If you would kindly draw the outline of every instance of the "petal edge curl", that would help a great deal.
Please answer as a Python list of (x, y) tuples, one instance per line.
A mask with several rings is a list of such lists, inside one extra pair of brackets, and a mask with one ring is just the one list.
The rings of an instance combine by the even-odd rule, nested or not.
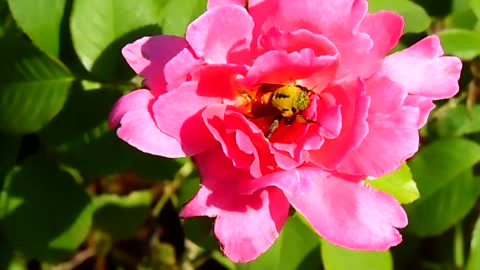
[(462, 68), (462, 64), (459, 58), (455, 57), (443, 56), (443, 51), (441, 47), (440, 41), (437, 36), (429, 36), (408, 48), (388, 56), (383, 60), (380, 71), (394, 81), (404, 86), (410, 94), (426, 97), (432, 99), (443, 99), (452, 97), (458, 92), (459, 88), (458, 82)]
[(178, 141), (172, 137), (165, 134), (157, 127), (151, 112), (151, 106), (155, 98), (150, 91), (145, 89), (140, 89), (132, 92), (120, 98), (114, 106), (109, 116), (109, 123), (112, 129), (120, 124), (116, 134), (122, 139), (131, 145), (144, 152), (156, 155), (173, 158), (185, 157), (186, 155)]

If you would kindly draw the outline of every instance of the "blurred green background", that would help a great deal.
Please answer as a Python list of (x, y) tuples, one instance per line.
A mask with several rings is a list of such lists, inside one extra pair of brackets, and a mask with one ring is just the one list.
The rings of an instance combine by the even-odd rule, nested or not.
[(427, 269), (435, 270), (452, 269), (480, 270), (480, 205), (478, 201), (480, 194), (480, 106), (477, 101), (480, 96), (480, 0), (370, 0), (370, 11), (391, 9), (404, 16), (406, 23), (403, 38), (395, 50), (409, 46), (429, 34), (439, 34), (446, 53), (460, 57), (464, 63), (461, 81), (461, 92), (452, 99), (439, 102), (426, 127), (421, 130), (422, 146), (418, 154), (398, 171), (375, 183), (376, 187), (391, 193), (405, 204), (411, 224), (403, 231), (404, 243), (388, 252), (360, 252), (341, 249), (319, 238), (298, 214), (292, 215), (272, 248), (255, 261), (247, 264), (234, 264), (223, 256), (211, 231), (212, 220), (200, 218), (183, 221), (178, 218), (178, 210), (198, 189), (199, 178), (190, 159), (173, 160), (144, 154), (124, 143), (108, 127), (106, 120), (113, 103), (123, 94), (141, 85), (141, 78), (135, 76), (121, 56), (120, 51), (125, 44), (146, 35), (165, 34), (183, 35), (188, 24), (206, 9), (206, 0), (0, 0), (0, 188), (0, 269), (218, 269), (283, 270), (306, 269), (352, 270)]

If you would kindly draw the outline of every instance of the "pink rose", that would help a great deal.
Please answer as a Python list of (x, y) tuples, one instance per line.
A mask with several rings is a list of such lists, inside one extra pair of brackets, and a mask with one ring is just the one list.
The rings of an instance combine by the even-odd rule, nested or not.
[(373, 189), (362, 181), (368, 176), (378, 177), (395, 170), (418, 150), (418, 128), (424, 125), (434, 105), (432, 100), (448, 98), (457, 93), (462, 62), (456, 57), (445, 57), (437, 37), (429, 36), (408, 49), (386, 56), (402, 35), (403, 21), (399, 15), (389, 11), (367, 14), (367, 0), (250, 0), (247, 10), (243, 0), (210, 0), (206, 12), (188, 26), (185, 38), (170, 36), (145, 37), (125, 46), (123, 54), (130, 66), (145, 79), (145, 89), (136, 90), (119, 99), (110, 116), (111, 127), (119, 126), (118, 136), (141, 151), (172, 158), (192, 156), (202, 176), (201, 188), (196, 195), (182, 210), (181, 217), (202, 216), (215, 217), (214, 231), (226, 255), (235, 262), (252, 260), (271, 246), (286, 220), (291, 205), (303, 215), (320, 235), (334, 244), (353, 249), (384, 250), (400, 243), (402, 238), (397, 229), (407, 225), (407, 216), (397, 201), (389, 194)]

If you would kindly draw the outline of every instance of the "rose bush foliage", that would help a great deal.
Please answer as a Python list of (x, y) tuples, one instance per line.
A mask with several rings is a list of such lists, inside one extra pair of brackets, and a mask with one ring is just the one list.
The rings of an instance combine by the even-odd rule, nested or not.
[[(144, 89), (135, 90), (122, 97), (115, 105), (109, 119), (112, 127), (118, 127), (117, 136), (145, 153), (173, 158), (191, 156), (198, 167), (201, 178), (201, 186), (197, 194), (182, 210), (181, 217), (206, 216), (215, 218), (214, 232), (227, 256), (235, 262), (253, 260), (271, 246), (286, 220), (291, 206), (303, 215), (320, 235), (334, 244), (353, 249), (384, 250), (401, 242), (402, 238), (397, 229), (407, 226), (407, 217), (401, 206), (391, 195), (374, 189), (362, 181), (368, 177), (378, 177), (395, 170), (418, 150), (419, 140), (418, 129), (423, 126), (434, 105), (433, 100), (449, 98), (457, 94), (461, 65), (459, 58), (444, 56), (439, 40), (434, 34), (404, 50), (386, 55), (399, 41), (403, 27), (403, 17), (389, 11), (367, 13), (368, 3), (363, 0), (300, 0), (251, 0), (246, 3), (240, 0), (210, 0), (206, 12), (188, 26), (185, 38), (173, 36), (157, 36), (145, 37), (123, 47), (123, 55), (134, 71), (145, 78)], [(251, 108), (262, 102), (262, 86), (298, 85), (308, 90), (310, 105), (291, 121), (280, 118), (280, 125), (270, 136), (266, 136), (273, 121), (280, 116), (272, 107), (272, 114), (256, 115)]]

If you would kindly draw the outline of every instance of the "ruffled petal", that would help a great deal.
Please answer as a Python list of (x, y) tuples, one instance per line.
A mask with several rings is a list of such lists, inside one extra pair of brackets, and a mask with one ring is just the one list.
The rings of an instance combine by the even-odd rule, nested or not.
[(289, 53), (296, 51), (297, 53), (303, 49), (308, 48), (312, 50), (315, 56), (329, 55), (333, 56), (337, 54), (338, 52), (334, 44), (322, 35), (316, 34), (304, 29), (297, 30), (292, 32), (283, 32), (275, 28), (273, 28), (265, 34), (261, 36), (260, 41), (261, 47), (267, 51), (274, 50), (283, 50)]
[(419, 118), (419, 120), (417, 124), (417, 128), (421, 128), (422, 127), (427, 123), (428, 117), (431, 111), (435, 108), (435, 104), (433, 103), (431, 99), (420, 96), (412, 95), (408, 95), (404, 101), (404, 105), (407, 106), (418, 108), (420, 113)]
[(351, 249), (370, 250), (385, 250), (400, 243), (402, 239), (400, 234), (396, 228), (404, 228), (407, 224), (407, 215), (398, 202), (389, 194), (373, 189), (368, 185), (342, 180), (320, 170), (311, 168), (299, 168), (298, 172), (300, 180), (295, 190), (289, 190), (287, 185), (282, 188), (291, 205), (305, 217), (316, 231), (327, 240), (337, 245)]
[(156, 155), (174, 158), (183, 157), (187, 156), (179, 142), (174, 138), (164, 133), (156, 126), (151, 110), (151, 106), (155, 99), (151, 92), (142, 88), (141, 90), (136, 90), (120, 98), (114, 106), (109, 116), (109, 125), (113, 128), (121, 124), (117, 131), (117, 135), (122, 139), (131, 145), (144, 152)]
[(191, 80), (191, 73), (195, 71), (199, 67), (203, 65), (203, 61), (197, 58), (190, 47), (185, 48), (181, 51), (169, 61), (166, 64), (164, 70), (164, 76), (165, 78), (167, 91), (170, 91), (178, 87), (185, 82)]
[(310, 84), (314, 84), (318, 89), (322, 89), (334, 78), (338, 65), (338, 57), (327, 55), (316, 57), (312, 49), (304, 49), (299, 52), (294, 52), (288, 53), (285, 51), (270, 51), (257, 58), (244, 80), (245, 85), (255, 85), (259, 83), (271, 83), (276, 84), (289, 83), (310, 77), (315, 78), (315, 81), (310, 81)]
[(449, 98), (455, 95), (459, 91), (458, 81), (462, 66), (460, 59), (456, 57), (441, 57), (443, 53), (438, 36), (429, 36), (410, 47), (406, 49), (386, 57), (383, 61), (381, 67), (381, 72), (387, 76), (392, 80), (401, 84), (406, 88), (409, 93), (434, 99), (440, 99)]
[(248, 50), (252, 36), (253, 22), (251, 17), (243, 7), (236, 5), (224, 5), (206, 12), (189, 25), (186, 35), (187, 42), (191, 45), (197, 56), (202, 58), (211, 63), (232, 63), (234, 59), (242, 62), (240, 63), (246, 63), (250, 62)]
[[(122, 50), (122, 54), (128, 63), (135, 72), (145, 78), (144, 84), (152, 90), (157, 95), (165, 92), (166, 86), (166, 80), (164, 72), (165, 65), (173, 58), (183, 50), (187, 48), (188, 44), (185, 39), (180, 37), (163, 35), (163, 36), (144, 37), (132, 43), (126, 45)], [(191, 62), (183, 61), (181, 65), (185, 68), (189, 68), (193, 63)]]
[(207, 105), (212, 104), (221, 103), (221, 98), (216, 98), (199, 96), (196, 92), (198, 84), (190, 82), (185, 84), (174, 90), (166, 93), (158, 97), (152, 107), (156, 123), (162, 131), (181, 142), (183, 150), (188, 155), (194, 155), (207, 150), (217, 145), (213, 137), (205, 125), (201, 116), (202, 111)]
[(402, 106), (407, 96), (406, 90), (399, 84), (390, 80), (389, 78), (381, 74), (377, 73), (366, 81), (366, 90), (367, 94), (371, 99), (367, 121), (369, 126), (369, 131), (366, 137), (357, 148), (349, 153), (336, 171), (348, 174), (369, 176), (373, 176), (377, 177), (397, 169), (405, 159), (413, 155), (418, 149), (418, 133), (417, 126), (419, 114), (419, 108)]
[(338, 76), (339, 78), (350, 75), (364, 77), (368, 77), (378, 69), (380, 62), (383, 58), (397, 43), (402, 34), (403, 24), (403, 20), (401, 16), (389, 11), (383, 11), (371, 14), (368, 14), (362, 22), (359, 28), (358, 33), (352, 37), (340, 37), (334, 41), (341, 56), (341, 63)]
[(347, 155), (340, 167), (336, 169), (341, 173), (378, 177), (398, 169), (405, 160), (413, 155), (418, 150), (419, 142), (419, 137), (417, 127), (419, 116), (419, 109), (411, 107), (401, 107), (396, 111), (389, 114), (376, 114), (370, 115), (368, 119), (369, 127), (369, 133), (358, 147)]
[(317, 111), (317, 117), (316, 121), (320, 126), (319, 130), (319, 134), (323, 137), (327, 139), (332, 139), (336, 138), (340, 134), (342, 126), (342, 106), (344, 105), (336, 104), (335, 98), (329, 93), (324, 92), (320, 94), (321, 98), (318, 102)]
[(340, 164), (347, 154), (360, 145), (368, 132), (368, 125), (366, 120), (368, 115), (368, 110), (370, 102), (370, 98), (366, 95), (364, 83), (360, 80), (355, 80), (351, 81), (345, 81), (338, 85), (331, 86), (324, 90), (335, 98), (337, 104), (341, 106), (341, 112), (342, 128), (339, 135), (333, 139), (327, 139), (319, 150), (310, 151), (311, 161), (319, 165), (328, 169), (334, 169)]
[(270, 172), (275, 164), (272, 152), (271, 146), (265, 138), (263, 133), (258, 127), (248, 120), (241, 114), (233, 110), (233, 108), (228, 109), (226, 105), (213, 105), (208, 107), (203, 113), (203, 118), (207, 127), (215, 139), (220, 143), (225, 154), (233, 163), (235, 167), (248, 170), (252, 176), (259, 177)]
[(369, 35), (373, 42), (373, 45), (369, 53), (369, 57), (377, 61), (373, 64), (378, 64), (378, 60), (382, 59), (398, 42), (402, 34), (404, 22), (402, 16), (390, 11), (381, 11), (371, 14), (367, 14), (360, 26), (358, 31)]

